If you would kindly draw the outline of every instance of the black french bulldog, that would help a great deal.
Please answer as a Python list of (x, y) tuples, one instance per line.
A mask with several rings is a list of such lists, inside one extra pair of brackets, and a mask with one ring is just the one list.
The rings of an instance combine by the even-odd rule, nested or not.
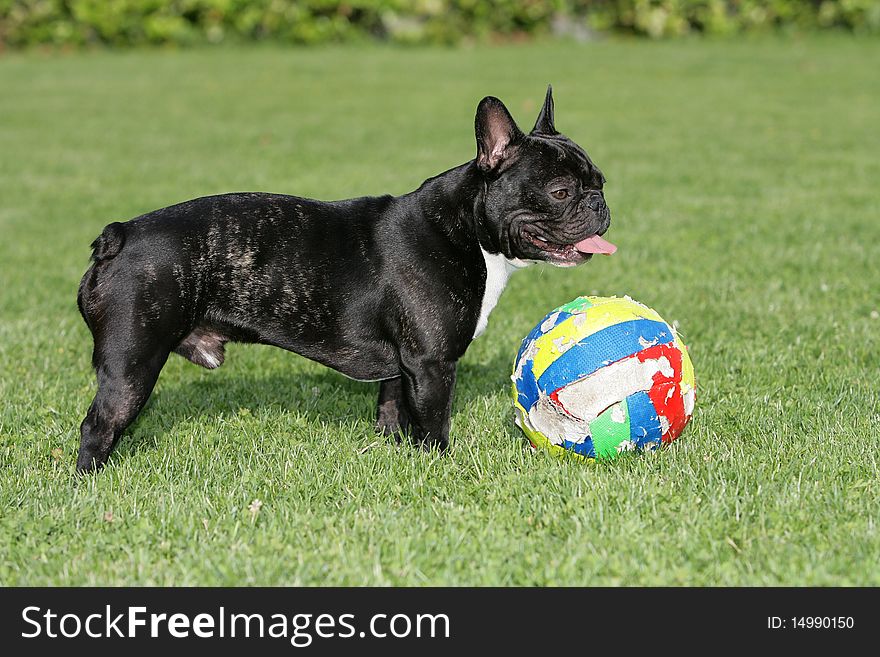
[(93, 364), (97, 372), (98, 391), (82, 424), (77, 470), (84, 473), (104, 464), (118, 439), (143, 408), (171, 351), (211, 370), (222, 365), (226, 341), (271, 344), (300, 354), (360, 381), (380, 381), (376, 428), (385, 435), (409, 434), (416, 444), (446, 448), (457, 362), (474, 338), (482, 332), (512, 270), (542, 260), (561, 267), (584, 263), (592, 253), (612, 253), (615, 247), (601, 238), (611, 219), (603, 195), (604, 176), (581, 148), (554, 128), (552, 89), (548, 89), (543, 107), (531, 134), (522, 133), (501, 101), (489, 96), (480, 101), (475, 118), (477, 158), (430, 179), (412, 193), (327, 202), (269, 193), (235, 193), (199, 198), (107, 226), (93, 244), (93, 261), (80, 283), (77, 305), (94, 338)]

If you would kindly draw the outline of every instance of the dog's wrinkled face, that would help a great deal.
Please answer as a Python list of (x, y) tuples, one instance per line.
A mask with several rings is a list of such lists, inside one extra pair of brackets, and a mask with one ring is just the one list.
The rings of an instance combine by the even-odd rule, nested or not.
[(610, 214), (603, 195), (604, 177), (582, 148), (554, 128), (552, 91), (549, 87), (544, 105), (532, 132), (526, 136), (520, 131), (501, 101), (487, 96), (477, 109), (476, 130), (478, 147), (477, 164), (485, 176), (484, 229), (498, 251), (510, 259), (541, 260), (559, 266), (573, 266), (586, 261), (595, 253), (613, 254), (617, 247), (601, 238), (610, 225)]

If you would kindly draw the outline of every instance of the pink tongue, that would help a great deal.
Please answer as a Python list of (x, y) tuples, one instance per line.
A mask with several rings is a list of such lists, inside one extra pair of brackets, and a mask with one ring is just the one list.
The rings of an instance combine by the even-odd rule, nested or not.
[(601, 254), (610, 255), (617, 251), (617, 246), (605, 240), (598, 235), (594, 235), (579, 242), (574, 245), (577, 250), (583, 253)]

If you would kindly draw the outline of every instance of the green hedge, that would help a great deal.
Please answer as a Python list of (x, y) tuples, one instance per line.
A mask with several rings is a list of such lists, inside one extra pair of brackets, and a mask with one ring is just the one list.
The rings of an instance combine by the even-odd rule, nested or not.
[(186, 44), (205, 42), (269, 40), (302, 44), (363, 39), (381, 39), (399, 42), (430, 42), (453, 43), (464, 39), (509, 38), (552, 33), (584, 35), (598, 31), (618, 31), (658, 38), (697, 32), (724, 34), (762, 30), (836, 28), (857, 32), (880, 33), (880, 0), (549, 0), (223, 0), (0, 0), (0, 46), (18, 47), (36, 44), (74, 45), (103, 44), (122, 46), (156, 43)]
[(880, 33), (880, 1), (876, 0), (614, 0), (600, 1), (583, 0), (570, 3), (578, 13), (586, 15), (596, 29), (620, 30), (656, 38), (682, 35), (693, 32), (721, 34), (774, 30), (839, 28), (855, 32)]

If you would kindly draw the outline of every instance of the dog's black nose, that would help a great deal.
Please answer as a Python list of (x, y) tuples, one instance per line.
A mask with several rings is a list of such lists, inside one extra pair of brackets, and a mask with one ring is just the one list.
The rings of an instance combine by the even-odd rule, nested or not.
[(589, 193), (587, 200), (587, 205), (592, 211), (596, 212), (602, 207), (603, 203), (603, 199), (601, 193), (594, 191)]

